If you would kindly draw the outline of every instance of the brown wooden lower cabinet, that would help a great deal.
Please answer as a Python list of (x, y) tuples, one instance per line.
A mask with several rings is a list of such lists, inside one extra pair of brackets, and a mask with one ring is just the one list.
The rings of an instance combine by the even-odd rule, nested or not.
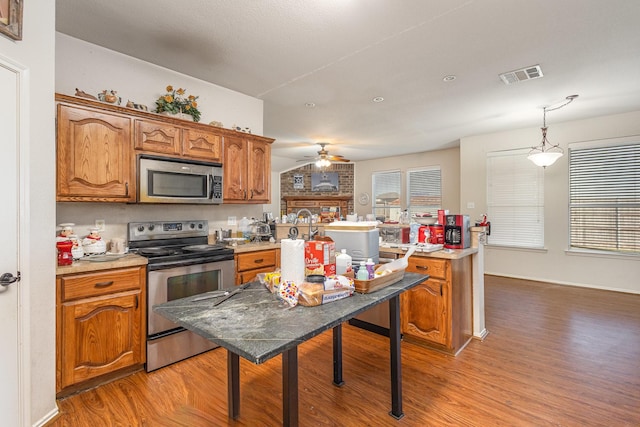
[(57, 342), (56, 351), (57, 373), (56, 390), (59, 396), (79, 390), (141, 368), (145, 362), (146, 316), (146, 271), (145, 267), (132, 267), (95, 272), (57, 276)]
[(241, 253), (235, 255), (236, 273), (236, 279), (235, 284), (238, 285), (257, 280), (257, 274), (261, 273), (272, 272), (280, 267), (280, 248)]
[(406, 341), (424, 345), (453, 354), (457, 353), (468, 343), (472, 335), (472, 317), (471, 260), (470, 256), (459, 259), (440, 259), (411, 256), (406, 271), (430, 275), (429, 279), (401, 295), (401, 328), (403, 337)]

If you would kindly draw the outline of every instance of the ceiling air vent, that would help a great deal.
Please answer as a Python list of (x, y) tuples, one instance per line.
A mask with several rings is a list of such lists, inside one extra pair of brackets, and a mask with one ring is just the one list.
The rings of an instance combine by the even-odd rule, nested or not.
[(544, 76), (539, 65), (532, 66), (500, 74), (500, 77), (504, 83), (508, 85), (523, 81), (540, 78)]

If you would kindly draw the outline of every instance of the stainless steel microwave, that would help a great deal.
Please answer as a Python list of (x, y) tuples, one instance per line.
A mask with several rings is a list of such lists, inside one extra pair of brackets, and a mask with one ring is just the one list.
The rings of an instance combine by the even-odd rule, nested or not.
[(223, 173), (221, 164), (179, 159), (167, 158), (144, 155), (139, 155), (138, 160), (138, 203), (203, 204), (221, 204), (223, 199)]

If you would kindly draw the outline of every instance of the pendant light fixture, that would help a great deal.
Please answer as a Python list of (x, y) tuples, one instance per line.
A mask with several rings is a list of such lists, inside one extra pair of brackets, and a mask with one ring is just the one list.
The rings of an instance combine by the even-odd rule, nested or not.
[(542, 139), (541, 144), (531, 149), (527, 158), (537, 165), (545, 168), (551, 165), (564, 154), (563, 149), (557, 144), (551, 144), (547, 139), (546, 112), (549, 111), (553, 111), (561, 108), (567, 105), (579, 96), (577, 95), (571, 95), (566, 97), (566, 101), (560, 105), (556, 106), (552, 108), (546, 107), (543, 108), (543, 116)]

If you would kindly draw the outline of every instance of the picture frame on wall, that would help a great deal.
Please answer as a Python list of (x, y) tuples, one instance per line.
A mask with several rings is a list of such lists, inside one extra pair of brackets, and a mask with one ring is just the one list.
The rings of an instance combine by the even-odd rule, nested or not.
[(0, 0), (0, 33), (14, 40), (22, 40), (22, 24), (23, 0)]
[(334, 172), (324, 172), (320, 173), (311, 173), (311, 181), (312, 191), (331, 192), (336, 192), (339, 190), (338, 186), (339, 182), (339, 178), (338, 173)]

